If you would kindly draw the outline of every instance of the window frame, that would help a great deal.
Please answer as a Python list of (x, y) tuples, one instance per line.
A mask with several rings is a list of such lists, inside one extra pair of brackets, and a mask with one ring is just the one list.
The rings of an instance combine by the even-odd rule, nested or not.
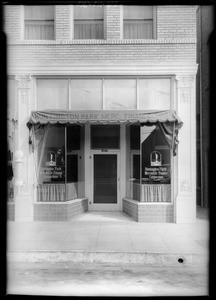
[[(121, 5), (120, 10), (120, 39), (123, 40), (141, 40), (139, 39), (141, 38), (137, 39), (136, 38), (130, 39), (124, 38), (124, 20), (123, 13), (124, 5)], [(153, 21), (152, 36), (151, 40), (153, 39), (157, 39), (157, 6), (152, 5), (153, 9)], [(147, 39), (140, 39), (142, 40), (146, 40)], [(143, 4), (142, 6), (144, 6)], [(143, 20), (145, 20), (144, 18)]]
[(71, 8), (71, 14), (72, 18), (70, 19), (72, 19), (71, 26), (71, 32), (72, 40), (81, 41), (90, 40), (94, 40), (98, 41), (102, 40), (106, 40), (107, 35), (106, 28), (106, 5), (102, 5), (103, 9), (103, 38), (101, 39), (89, 39), (91, 38), (85, 39), (79, 39), (81, 38), (77, 39), (77, 37), (75, 40), (75, 22), (74, 24), (75, 19), (74, 14), (75, 16), (75, 5), (72, 5)]
[[(56, 39), (56, 5), (50, 5), (48, 6), (53, 6), (54, 13), (53, 16), (53, 30), (54, 34), (53, 35), (53, 39), (26, 39), (25, 36), (25, 25), (26, 27), (25, 20), (25, 6), (28, 6), (26, 5), (22, 5), (21, 8), (21, 31), (20, 36), (21, 40), (26, 41), (55, 41)], [(39, 6), (43, 6), (45, 5), (41, 5)], [(34, 21), (36, 20), (31, 20)]]
[(177, 105), (176, 101), (175, 88), (176, 90), (175, 84), (175, 80), (173, 75), (62, 75), (64, 76), (58, 75), (37, 75), (33, 78), (35, 78), (34, 85), (34, 100), (35, 98), (34, 109), (36, 110), (40, 110), (40, 108), (38, 108), (38, 101), (37, 80), (58, 79), (63, 79), (68, 80), (68, 100), (67, 109), (72, 109), (71, 106), (71, 93), (72, 95), (71, 87), (71, 83), (70, 85), (71, 80), (84, 79), (84, 80), (89, 79), (89, 80), (93, 79), (97, 79), (102, 80), (102, 106), (101, 110), (106, 110), (105, 102), (105, 98), (104, 81), (107, 79), (136, 79), (136, 106), (135, 110), (140, 110), (139, 88), (139, 84), (138, 83), (140, 79), (169, 79), (170, 81), (170, 110), (176, 109)]
[[(121, 129), (119, 124), (113, 124), (115, 125), (107, 124), (99, 124), (97, 125), (93, 124), (91, 125), (90, 126), (90, 150), (100, 150), (104, 151), (111, 150), (109, 151), (116, 150), (120, 150), (121, 148)], [(117, 147), (94, 147), (94, 143), (93, 139), (94, 139), (93, 133), (94, 129), (95, 128), (99, 129), (100, 126), (100, 128), (104, 127), (105, 129), (105, 127), (110, 129), (111, 128), (116, 128), (117, 130), (116, 129), (117, 134), (116, 138), (118, 139), (117, 142), (118, 143)]]

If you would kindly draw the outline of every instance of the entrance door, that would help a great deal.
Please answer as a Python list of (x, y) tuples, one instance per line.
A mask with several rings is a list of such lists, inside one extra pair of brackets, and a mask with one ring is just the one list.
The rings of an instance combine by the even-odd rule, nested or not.
[(93, 153), (93, 180), (92, 184), (93, 188), (93, 194), (91, 206), (90, 210), (107, 211), (115, 211), (119, 210), (119, 202), (118, 198), (119, 194), (119, 178), (118, 174), (119, 170), (118, 165), (118, 154), (114, 153), (99, 154)]

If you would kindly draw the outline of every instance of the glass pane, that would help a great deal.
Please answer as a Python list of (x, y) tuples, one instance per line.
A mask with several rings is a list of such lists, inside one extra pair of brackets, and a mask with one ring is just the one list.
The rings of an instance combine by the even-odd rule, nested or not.
[(105, 104), (105, 109), (115, 110), (122, 109), (136, 109), (136, 79), (105, 79), (104, 82)]
[(123, 6), (123, 18), (126, 19), (134, 19), (132, 20), (141, 19), (152, 19), (153, 17), (153, 6), (135, 6), (129, 5), (131, 6)]
[(25, 6), (25, 20), (54, 20), (54, 6)]
[(80, 150), (81, 146), (81, 126), (76, 125), (72, 125), (67, 127), (67, 152), (71, 152), (73, 150)]
[(71, 82), (71, 109), (82, 110), (93, 110), (102, 109), (102, 80), (98, 79), (72, 79)]
[(67, 182), (78, 182), (78, 154), (71, 154), (73, 155), (68, 155), (67, 158)]
[(117, 203), (117, 155), (94, 155), (94, 203)]
[(68, 80), (56, 79), (38, 79), (37, 82), (37, 110), (50, 109), (68, 109)]
[(136, 150), (140, 149), (140, 126), (138, 125), (131, 125), (130, 128), (130, 149), (132, 150)]
[(104, 9), (102, 5), (82, 5), (84, 6), (75, 5), (74, 8), (74, 19), (103, 19), (103, 11)]
[(118, 125), (92, 125), (91, 128), (91, 148), (94, 149), (119, 149), (120, 145), (120, 126)]
[(85, 196), (84, 175), (84, 146), (81, 142), (83, 139), (84, 128), (80, 126), (76, 125), (68, 125), (67, 128), (67, 185), (66, 183), (67, 189), (67, 200), (72, 200), (77, 198), (81, 198)]
[(127, 180), (126, 188), (127, 194), (126, 192), (127, 197), (128, 197), (134, 200), (140, 200), (140, 126), (135, 125), (131, 125), (126, 128), (126, 143), (127, 147), (126, 156), (126, 182)]
[[(41, 136), (42, 139), (39, 145), (38, 158), (38, 162), (39, 170), (37, 192), (37, 201), (65, 201), (65, 138), (65, 126), (52, 126), (50, 127), (46, 126), (46, 129)], [(40, 134), (40, 132), (37, 133)]]
[(74, 21), (74, 38), (77, 39), (103, 39), (104, 35), (103, 34), (103, 20), (98, 20), (94, 21), (90, 20), (85, 21), (81, 20), (77, 21)]
[(141, 196), (141, 201), (150, 202), (171, 202), (171, 159), (170, 155), (171, 155), (170, 149), (164, 137), (162, 132), (158, 126), (142, 126), (141, 129), (141, 153), (142, 161), (141, 165), (142, 169), (141, 171), (142, 175)]
[(54, 21), (26, 21), (25, 24), (25, 39), (28, 40), (53, 40), (54, 38)]
[(160, 109), (167, 110), (171, 108), (170, 105), (171, 105), (170, 96), (171, 96), (170, 89), (170, 79), (164, 79), (160, 78), (162, 79), (139, 79), (138, 81), (139, 95), (139, 108), (142, 110), (149, 110), (153, 109), (160, 110)]
[(126, 20), (128, 21), (124, 21), (124, 39), (152, 39), (153, 37), (153, 21), (148, 21)]

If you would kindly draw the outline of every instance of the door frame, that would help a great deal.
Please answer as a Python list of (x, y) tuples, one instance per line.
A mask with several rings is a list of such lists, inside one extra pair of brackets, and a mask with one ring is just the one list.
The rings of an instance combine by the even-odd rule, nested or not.
[[(111, 150), (90, 150), (91, 160), (91, 180), (90, 178), (91, 186), (91, 192), (89, 202), (89, 211), (120, 211), (120, 163), (120, 150), (115, 150), (109, 149)], [(117, 203), (94, 203), (94, 155), (116, 155), (117, 157)]]

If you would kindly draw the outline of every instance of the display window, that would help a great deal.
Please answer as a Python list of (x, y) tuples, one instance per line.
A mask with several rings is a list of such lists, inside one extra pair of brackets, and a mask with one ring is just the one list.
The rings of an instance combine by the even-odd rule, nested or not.
[(130, 135), (130, 153), (127, 176), (129, 183), (130, 189), (127, 190), (127, 196), (135, 200), (143, 202), (171, 202), (171, 151), (170, 146), (167, 141), (161, 124), (159, 123), (154, 125), (150, 124), (140, 125), (131, 125), (129, 129)]
[(41, 202), (45, 202), (49, 201), (54, 202), (72, 200), (84, 196), (83, 173), (82, 163), (83, 157), (81, 141), (82, 129), (78, 126), (52, 125), (47, 125), (45, 126), (40, 126), (35, 132), (35, 138), (38, 142), (37, 161), (38, 170), (37, 175), (37, 179), (38, 183), (37, 188), (37, 201)]

